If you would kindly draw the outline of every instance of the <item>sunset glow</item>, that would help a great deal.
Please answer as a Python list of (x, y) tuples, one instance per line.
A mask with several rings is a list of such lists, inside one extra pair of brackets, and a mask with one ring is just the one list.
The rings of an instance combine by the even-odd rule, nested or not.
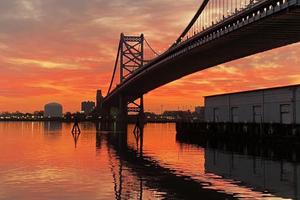
[[(95, 100), (96, 89), (102, 89), (105, 95), (108, 88), (116, 55), (118, 42), (120, 33), (137, 34), (143, 33), (154, 49), (159, 52), (165, 51), (174, 41), (186, 26), (200, 5), (201, 0), (191, 1), (187, 0), (179, 1), (166, 0), (162, 1), (136, 1), (122, 0), (102, 1), (92, 0), (88, 1), (72, 0), (51, 1), (31, 0), (1, 0), (0, 9), (0, 111), (22, 111), (29, 112), (43, 109), (44, 104), (54, 101), (60, 102), (64, 107), (64, 111), (78, 111), (82, 100)], [(189, 76), (169, 84), (147, 94), (145, 100), (145, 110), (159, 112), (163, 109), (191, 109), (195, 106), (203, 104), (203, 96), (221, 93), (300, 83), (300, 70), (299, 66), (300, 44), (296, 44), (277, 49), (218, 66)]]

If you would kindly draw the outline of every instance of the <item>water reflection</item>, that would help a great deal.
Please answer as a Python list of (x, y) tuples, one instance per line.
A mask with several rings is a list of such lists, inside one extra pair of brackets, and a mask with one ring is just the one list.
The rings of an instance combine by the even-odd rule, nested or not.
[(80, 136), (80, 132), (72, 132), (72, 134), (74, 141), (75, 148), (77, 148), (77, 143)]
[[(129, 125), (127, 131), (109, 131), (118, 125), (84, 123), (80, 124), (82, 131), (79, 137), (73, 137), (70, 132), (72, 124), (63, 123), (61, 128), (51, 130), (43, 123), (0, 123), (0, 175), (0, 199), (36, 199), (40, 200), (53, 199), (64, 199), (68, 200), (79, 199), (223, 199), (244, 198), (248, 199), (299, 198), (299, 162), (291, 156), (279, 160), (276, 151), (266, 150), (261, 150), (257, 147), (232, 144), (224, 144), (205, 141), (201, 144), (190, 144), (194, 141), (183, 141), (176, 137), (175, 124), (148, 124), (138, 132), (134, 132), (134, 125)], [(21, 146), (23, 151), (16, 151), (16, 146)], [(51, 138), (59, 132), (59, 137)]]
[(211, 173), (216, 174), (224, 178), (228, 179), (232, 179), (238, 181), (243, 185), (255, 188), (257, 190), (262, 192), (267, 191), (271, 192), (274, 194), (283, 198), (289, 198), (298, 199), (300, 198), (299, 193), (300, 192), (299, 183), (300, 176), (299, 174), (300, 170), (300, 166), (298, 163), (294, 163), (281, 161), (275, 161), (269, 160), (259, 157), (251, 157), (246, 155), (242, 155), (236, 154), (231, 152), (221, 151), (214, 149), (207, 148), (205, 151), (205, 165), (206, 173)]
[[(128, 163), (124, 156), (126, 156), (127, 146), (126, 147), (127, 138), (126, 140), (127, 130), (119, 131), (103, 131), (103, 129), (106, 130), (108, 126), (101, 124), (96, 124), (96, 150), (101, 151), (104, 144), (107, 148), (106, 149), (108, 157), (108, 163), (112, 178), (113, 182), (114, 193), (114, 197), (116, 200), (125, 199), (153, 199), (155, 194), (150, 190), (146, 187), (143, 186), (143, 178), (135, 174), (135, 169), (130, 162)], [(108, 127), (115, 127), (115, 125), (111, 125), (113, 126)], [(158, 196), (156, 199), (160, 199)]]
[(98, 153), (101, 149), (103, 139), (102, 134), (101, 132), (96, 131), (96, 149)]
[(61, 131), (62, 129), (62, 122), (54, 121), (47, 121), (45, 122), (44, 123), (44, 129), (46, 133), (48, 133), (52, 132), (52, 133), (56, 132), (56, 133)]
[(120, 162), (116, 164), (117, 163), (113, 163), (113, 157), (110, 148), (108, 148), (109, 162), (111, 172), (113, 179), (114, 187), (115, 199), (117, 200), (121, 199), (122, 196), (123, 180), (122, 174), (123, 168), (122, 160), (120, 160)]
[(75, 146), (75, 148), (77, 148), (77, 144), (79, 137), (81, 133), (81, 131), (78, 120), (77, 119), (76, 117), (75, 120), (75, 121), (72, 128), (71, 133), (73, 137)]
[[(249, 188), (254, 191), (261, 192), (262, 194), (261, 198), (265, 197), (267, 198), (271, 196), (289, 199), (300, 199), (300, 188), (299, 184), (300, 176), (300, 166), (297, 154), (300, 152), (295, 152), (295, 149), (291, 149), (287, 148), (283, 149), (285, 144), (278, 149), (272, 145), (262, 145), (258, 143), (241, 143), (213, 141), (209, 139), (195, 140), (189, 140), (186, 138), (177, 137), (177, 141), (181, 143), (188, 144), (199, 145), (205, 149), (205, 174), (213, 174), (213, 176), (218, 176), (222, 179), (229, 180), (235, 184), (240, 186)], [(250, 195), (246, 193), (237, 195), (237, 197), (254, 198)]]
[[(141, 141), (142, 135), (137, 136), (138, 132), (133, 131), (115, 132), (105, 135), (107, 142), (109, 155), (111, 151), (115, 152), (119, 162), (117, 164), (110, 161), (111, 169), (115, 187), (115, 195), (116, 199), (121, 199), (123, 198), (128, 199), (129, 195), (128, 190), (132, 190), (136, 191), (139, 190), (137, 199), (143, 199), (144, 187), (148, 188), (157, 192), (162, 197), (168, 199), (194, 199), (198, 197), (205, 199), (232, 199), (233, 196), (221, 193), (209, 189), (205, 189), (202, 184), (188, 176), (176, 174), (172, 169), (160, 165), (160, 163), (148, 156), (143, 156), (143, 146), (143, 141)], [(124, 171), (128, 170), (133, 173), (136, 178), (139, 182), (139, 188), (125, 189), (128, 184), (124, 183), (126, 179), (128, 182), (128, 177), (124, 175)], [(127, 145), (127, 135), (133, 134), (136, 140), (135, 149)], [(144, 133), (143, 132), (142, 128), (139, 133), (140, 134)], [(109, 156), (110, 160), (113, 158)], [(96, 142), (96, 144), (100, 142)]]
[(136, 151), (140, 154), (138, 155), (143, 156), (143, 148), (144, 132), (144, 124), (140, 124), (140, 123), (137, 125), (135, 125), (133, 132), (136, 144)]

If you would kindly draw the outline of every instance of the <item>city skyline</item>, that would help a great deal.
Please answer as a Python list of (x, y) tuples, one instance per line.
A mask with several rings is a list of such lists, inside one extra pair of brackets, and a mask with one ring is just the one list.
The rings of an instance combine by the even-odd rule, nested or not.
[[(117, 42), (122, 31), (132, 34), (144, 33), (147, 39), (158, 52), (162, 52), (172, 44), (198, 8), (200, 1), (182, 1), (178, 2), (162, 1), (146, 1), (132, 2), (130, 7), (126, 6), (129, 1), (113, 1), (107, 2), (91, 1), (87, 2), (66, 0), (58, 2), (32, 1), (11, 1), (5, 0), (0, 2), (0, 63), (0, 111), (12, 111), (31, 112), (43, 107), (47, 102), (60, 102), (69, 111), (79, 111), (81, 100), (95, 100), (95, 91), (100, 88), (105, 95), (108, 88), (115, 57)], [(203, 104), (203, 96), (215, 94), (299, 83), (300, 79), (298, 63), (300, 52), (300, 43), (288, 46), (221, 65), (186, 77), (155, 90), (145, 96), (145, 110), (149, 111), (160, 112), (162, 104), (165, 110), (177, 110), (179, 105), (189, 105), (193, 107)], [(117, 17), (115, 13), (120, 13)]]

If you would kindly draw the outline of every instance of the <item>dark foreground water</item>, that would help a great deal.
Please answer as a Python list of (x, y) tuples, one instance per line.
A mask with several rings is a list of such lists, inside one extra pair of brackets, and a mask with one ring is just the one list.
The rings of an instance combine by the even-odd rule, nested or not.
[(61, 199), (65, 200), (72, 199), (230, 199), (235, 198), (258, 199), (300, 199), (300, 163), (281, 160), (272, 160), (265, 158), (234, 153), (226, 150), (220, 150), (182, 143), (176, 140), (175, 124), (149, 124), (145, 126), (142, 146), (140, 140), (138, 143), (133, 132), (133, 126), (129, 125), (127, 138), (123, 133), (106, 131), (102, 131), (100, 125), (89, 123), (81, 124), (82, 134), (74, 138), (70, 132), (72, 125), (63, 123), (17, 122), (0, 122), (0, 199), (25, 200)]

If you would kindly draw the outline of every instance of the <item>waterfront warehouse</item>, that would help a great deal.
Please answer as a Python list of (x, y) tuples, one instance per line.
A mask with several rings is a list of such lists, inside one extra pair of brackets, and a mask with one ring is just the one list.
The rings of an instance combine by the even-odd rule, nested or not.
[(227, 122), (242, 123), (271, 123), (294, 124), (300, 124), (300, 85), (292, 85), (290, 86), (279, 87), (273, 88), (263, 89), (233, 93), (208, 96), (205, 97), (205, 120), (208, 122)]

